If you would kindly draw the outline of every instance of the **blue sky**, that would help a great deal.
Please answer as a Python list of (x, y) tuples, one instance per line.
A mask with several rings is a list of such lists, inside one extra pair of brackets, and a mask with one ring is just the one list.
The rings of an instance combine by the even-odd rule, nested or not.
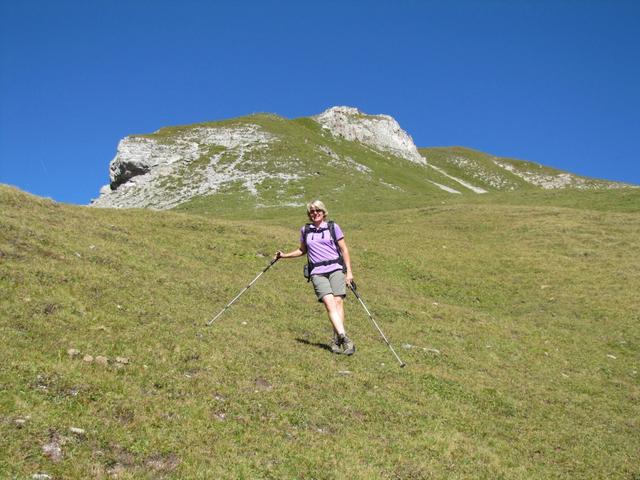
[(108, 167), (120, 139), (129, 134), (153, 132), (161, 127), (234, 117), (263, 110), (292, 118), (316, 114), (333, 105), (353, 105), (368, 113), (392, 114), (419, 146), (463, 145), (497, 155), (530, 160), (587, 176), (640, 183), (640, 165), (637, 146), (640, 135), (640, 2), (572, 0), (348, 1), (164, 1), (160, 0), (32, 1), (0, 0), (0, 181), (61, 202), (87, 204), (109, 180)]

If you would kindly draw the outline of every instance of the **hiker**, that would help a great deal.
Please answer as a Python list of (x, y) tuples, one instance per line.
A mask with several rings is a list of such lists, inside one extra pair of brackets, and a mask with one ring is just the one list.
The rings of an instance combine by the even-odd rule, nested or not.
[(319, 200), (315, 200), (307, 205), (307, 214), (311, 222), (303, 226), (300, 231), (300, 248), (287, 253), (280, 251), (276, 252), (275, 258), (297, 258), (307, 253), (308, 263), (305, 270), (305, 275), (312, 283), (319, 302), (323, 303), (325, 307), (334, 332), (330, 346), (332, 353), (343, 353), (351, 356), (355, 351), (355, 347), (352, 341), (346, 335), (344, 324), (344, 307), (343, 302), (346, 295), (346, 285), (351, 283), (353, 279), (349, 253), (341, 228), (335, 222), (327, 221), (328, 213), (324, 203)]

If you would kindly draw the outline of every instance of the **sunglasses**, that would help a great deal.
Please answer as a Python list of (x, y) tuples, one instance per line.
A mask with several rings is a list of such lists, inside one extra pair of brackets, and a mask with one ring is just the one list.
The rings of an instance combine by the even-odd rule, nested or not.
[(322, 210), (309, 210), (309, 214), (312, 215), (319, 213), (324, 213), (324, 211)]

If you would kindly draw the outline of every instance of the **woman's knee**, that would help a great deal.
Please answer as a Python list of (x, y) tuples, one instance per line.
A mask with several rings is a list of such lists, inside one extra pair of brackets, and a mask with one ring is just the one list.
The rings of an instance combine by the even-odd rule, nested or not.
[(328, 311), (329, 311), (333, 310), (337, 308), (337, 300), (338, 298), (331, 294), (328, 294), (322, 297), (322, 301), (326, 307)]

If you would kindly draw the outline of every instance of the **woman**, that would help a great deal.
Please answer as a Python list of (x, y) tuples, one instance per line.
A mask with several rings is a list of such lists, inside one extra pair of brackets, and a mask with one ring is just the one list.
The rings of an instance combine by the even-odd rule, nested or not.
[(330, 347), (333, 353), (343, 353), (351, 356), (355, 351), (355, 347), (352, 341), (346, 335), (344, 324), (344, 308), (343, 301), (346, 296), (346, 285), (351, 283), (353, 279), (349, 253), (342, 231), (338, 225), (332, 222), (327, 222), (328, 213), (324, 204), (319, 199), (307, 204), (307, 213), (311, 223), (301, 227), (300, 244), (299, 248), (287, 253), (276, 251), (276, 258), (296, 258), (308, 254), (310, 280), (313, 284), (318, 301), (324, 304), (334, 332)]

